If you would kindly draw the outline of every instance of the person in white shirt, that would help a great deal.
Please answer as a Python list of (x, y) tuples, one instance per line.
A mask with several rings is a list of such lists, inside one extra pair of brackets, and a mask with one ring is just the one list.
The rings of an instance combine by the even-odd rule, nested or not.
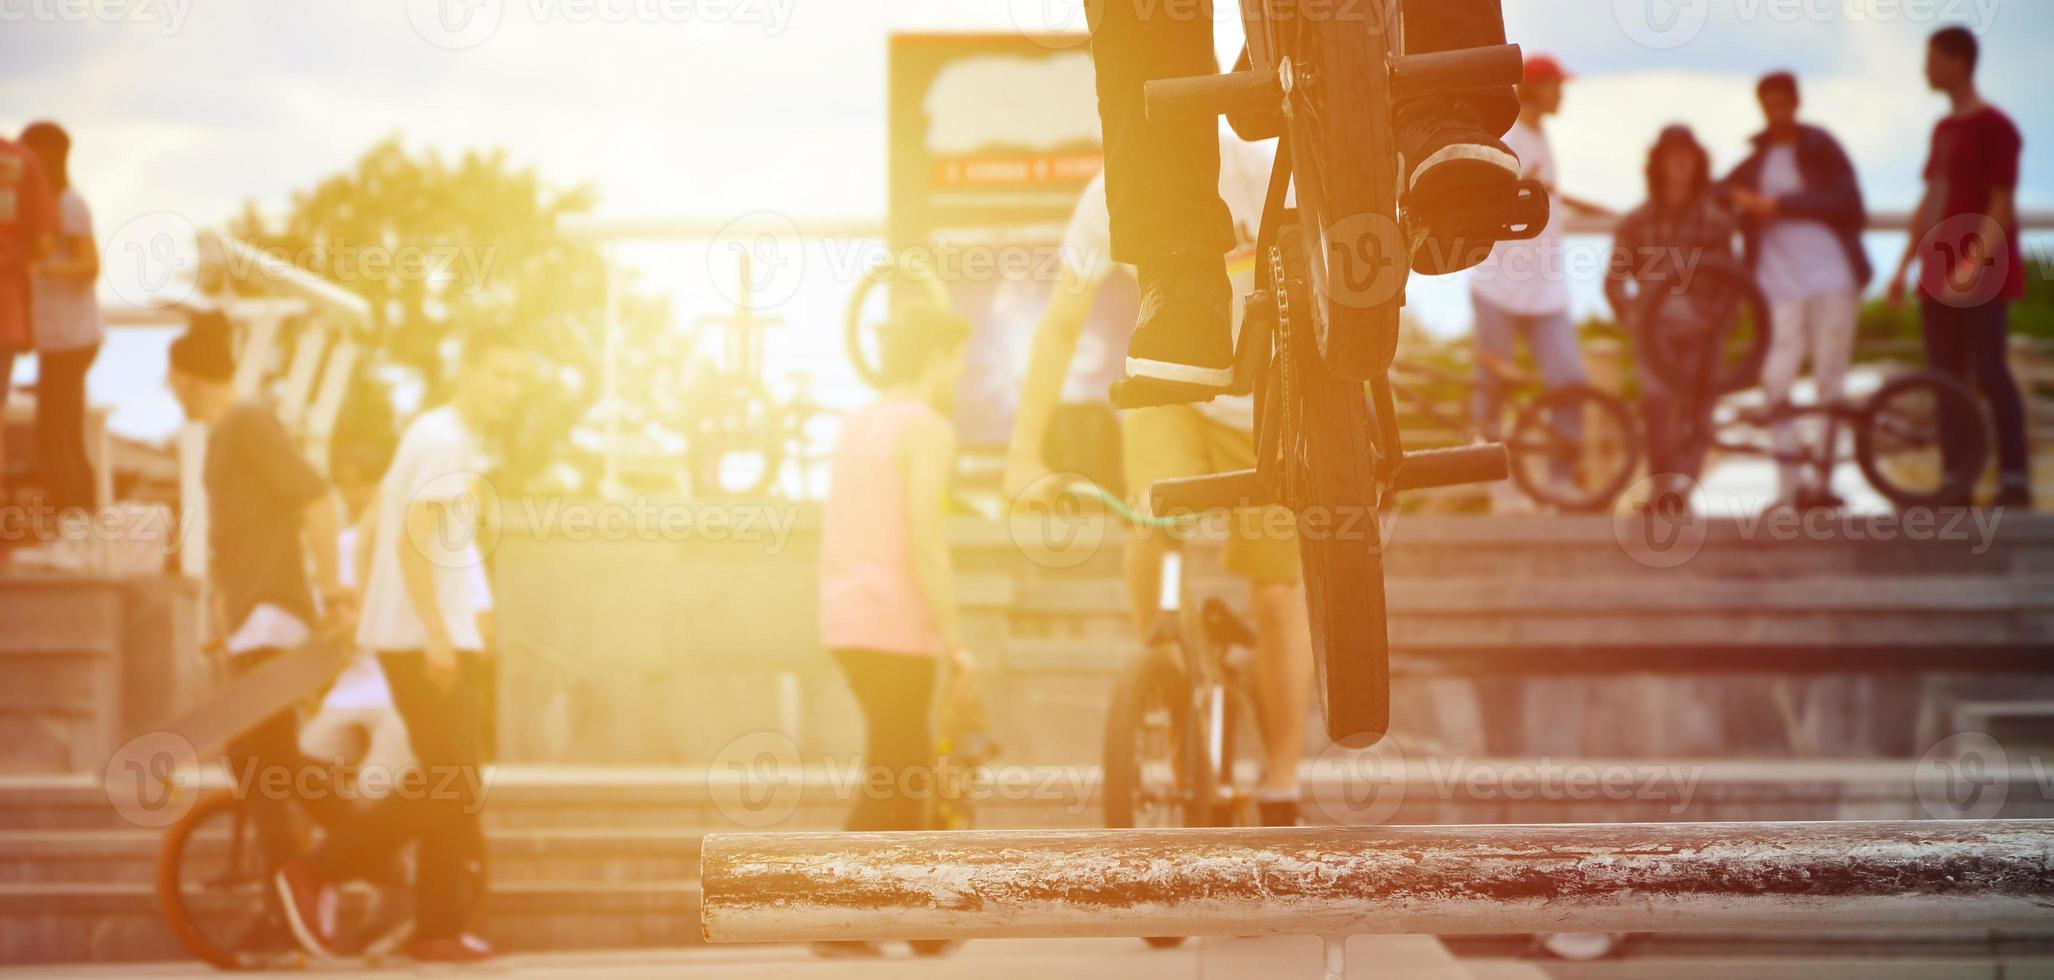
[(357, 640), (377, 655), (396, 706), (407, 727), (411, 750), (431, 782), (449, 789), (414, 802), (411, 826), (387, 827), (387, 844), (411, 834), (419, 841), (415, 888), (415, 932), (407, 954), (421, 961), (464, 962), (491, 957), (491, 948), (467, 930), (482, 896), (472, 894), (470, 869), (479, 860), (483, 837), (476, 796), (481, 780), (479, 693), (465, 682), (464, 656), (477, 657), (484, 648), (472, 570), (481, 558), (474, 544), (481, 504), (490, 490), (480, 483), (485, 464), (478, 434), (500, 423), (514, 406), (530, 369), (530, 358), (504, 334), (483, 330), (466, 338), (450, 403), (419, 414), (407, 429), (381, 485), (370, 535), (369, 570)]
[[(1569, 75), (1553, 57), (1538, 54), (1528, 57), (1519, 91), (1520, 118), (1504, 139), (1521, 160), (1522, 177), (1543, 183), (1552, 199), (1549, 225), (1534, 239), (1498, 243), (1487, 260), (1470, 272), (1470, 291), (1475, 314), (1476, 390), (1471, 410), (1485, 440), (1501, 439), (1505, 378), (1516, 363), (1518, 341), (1524, 340), (1549, 391), (1585, 382), (1586, 372), (1572, 314), (1570, 293), (1564, 272), (1562, 218), (1564, 208), (1590, 213), (1605, 213), (1603, 209), (1559, 192), (1556, 164), (1544, 128), (1545, 117), (1559, 112)], [(1556, 421), (1564, 438), (1574, 444), (1580, 437), (1580, 419), (1564, 418)], [(1556, 479), (1570, 479), (1574, 467), (1566, 460), (1557, 467)]]
[[(1860, 240), (1868, 217), (1854, 167), (1836, 140), (1822, 129), (1799, 123), (1800, 91), (1796, 77), (1781, 71), (1761, 79), (1757, 93), (1768, 127), (1754, 139), (1754, 151), (1722, 184), (1740, 215), (1749, 258), (1771, 313), (1771, 345), (1761, 373), (1764, 396), (1771, 406), (1788, 401), (1797, 377), (1809, 357), (1821, 405), (1841, 399), (1858, 323), (1861, 295), (1874, 273)], [(1776, 426), (1776, 449), (1780, 459), (1778, 505), (1803, 509), (1838, 507), (1841, 501), (1831, 491), (1829, 466), (1822, 486), (1820, 468), (1800, 465), (1796, 458), (1807, 453), (1830, 461), (1835, 453), (1830, 425), (1805, 446), (1791, 421)]]
[[(1264, 824), (1289, 825), (1298, 822), (1298, 770), (1309, 706), (1313, 669), (1310, 634), (1303, 597), (1294, 520), (1288, 515), (1240, 515), (1222, 558), (1227, 568), (1249, 580), (1257, 637), (1257, 667), (1267, 761), (1257, 800)], [(1080, 335), (1109, 278), (1134, 275), (1133, 268), (1114, 262), (1103, 174), (1081, 196), (1062, 245), (1062, 275), (1034, 338), (1014, 424), (1005, 481), (1009, 500), (1049, 488), (1041, 450), (1069, 372), (1096, 373), (1099, 366), (1073, 363)], [(1142, 409), (1123, 413), (1123, 464), (1126, 483), (1145, 510), (1148, 485), (1157, 481), (1254, 467), (1253, 399), (1222, 396), (1210, 403)], [(1271, 168), (1267, 154), (1221, 130), (1219, 190), (1229, 209), (1236, 245), (1227, 258), (1235, 293), (1232, 328), (1238, 340), (1242, 297), (1253, 285), (1256, 241)], [(1131, 609), (1144, 636), (1155, 613), (1162, 544), (1151, 535), (1137, 535), (1128, 549), (1126, 563)]]

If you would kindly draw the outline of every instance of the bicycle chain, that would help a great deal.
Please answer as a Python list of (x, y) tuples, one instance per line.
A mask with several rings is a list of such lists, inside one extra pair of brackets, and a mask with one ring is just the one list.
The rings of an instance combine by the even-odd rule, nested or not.
[(1297, 349), (1291, 327), (1291, 282), (1285, 267), (1281, 243), (1272, 246), (1270, 256), (1276, 323), (1277, 349), (1272, 357), (1280, 363), (1279, 383), (1280, 389), (1279, 407), (1283, 414), (1277, 447), (1280, 458), (1274, 461), (1281, 476), (1279, 487), (1281, 502), (1294, 513), (1301, 510), (1300, 468), (1296, 465), (1302, 420), (1302, 403), (1296, 393)]

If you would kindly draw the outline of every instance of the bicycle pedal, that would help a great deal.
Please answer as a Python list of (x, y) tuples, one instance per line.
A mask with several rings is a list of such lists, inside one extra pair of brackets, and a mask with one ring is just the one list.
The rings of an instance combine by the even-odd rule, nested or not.
[(1115, 408), (1123, 410), (1209, 403), (1219, 396), (1234, 393), (1228, 390), (1199, 385), (1145, 378), (1128, 378), (1114, 383), (1110, 389), (1110, 399)]
[(1536, 180), (1521, 180), (1516, 182), (1480, 187), (1463, 196), (1462, 204), (1433, 211), (1421, 210), (1411, 213), (1417, 224), (1430, 228), (1435, 235), (1445, 238), (1508, 241), (1526, 240), (1538, 236), (1548, 225), (1551, 209), (1546, 187)]

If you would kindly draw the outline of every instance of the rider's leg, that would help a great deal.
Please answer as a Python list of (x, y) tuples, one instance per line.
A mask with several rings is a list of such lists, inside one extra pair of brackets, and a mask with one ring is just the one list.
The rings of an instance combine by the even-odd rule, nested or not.
[(1251, 603), (1254, 613), (1257, 639), (1256, 678), (1261, 707), (1265, 764), (1258, 792), (1265, 801), (1295, 801), (1299, 794), (1298, 768), (1302, 758), (1314, 671), (1311, 637), (1302, 584), (1296, 581), (1251, 581)]
[[(1772, 306), (1770, 349), (1763, 363), (1761, 382), (1765, 401), (1772, 409), (1787, 403), (1810, 346), (1810, 302), (1801, 299), (1778, 302)], [(1789, 459), (1800, 447), (1793, 420), (1783, 419), (1774, 425), (1774, 445), (1777, 455), (1785, 458), (1778, 466), (1778, 503), (1793, 503), (1800, 495), (1802, 482), (1806, 479), (1805, 469)]]
[[(1861, 297), (1858, 291), (1848, 290), (1815, 298), (1811, 334), (1811, 363), (1820, 405), (1837, 404), (1845, 396), (1845, 381), (1849, 368), (1859, 320)], [(1827, 461), (1826, 468), (1816, 474), (1821, 483), (1816, 489), (1830, 506), (1838, 506), (1832, 487), (1832, 469), (1838, 456), (1839, 426), (1827, 422), (1821, 437), (1822, 458)]]
[(1490, 362), (1509, 363), (1515, 358), (1516, 316), (1479, 296), (1471, 294), (1475, 318), (1474, 340), (1476, 377), (1471, 406), (1472, 416), (1479, 433), (1485, 441), (1496, 442), (1502, 439), (1503, 383), (1498, 374), (1490, 369)]
[[(1563, 310), (1526, 319), (1529, 330), (1527, 339), (1545, 388), (1550, 392), (1586, 383), (1587, 374), (1579, 339), (1569, 311)], [(1568, 446), (1582, 446), (1583, 420), (1579, 412), (1567, 412), (1553, 420), (1556, 431)], [(1572, 484), (1577, 470), (1575, 458), (1557, 458), (1552, 467), (1552, 477), (1563, 484)]]
[(1130, 344), (1127, 371), (1132, 376), (1222, 388), (1232, 383), (1231, 292), (1223, 257), (1235, 244), (1231, 217), (1218, 192), (1219, 164), (1217, 121), (1206, 116), (1149, 122), (1142, 91), (1146, 81), (1216, 73), (1210, 4), (1141, 4), (1130, 0), (1093, 0), (1087, 5), (1106, 160), (1106, 183), (1114, 259), (1136, 266), (1143, 295), (1140, 318)]
[[(1405, 166), (1408, 201), (1413, 213), (1430, 223), (1438, 209), (1463, 203), (1478, 191), (1507, 185), (1519, 178), (1520, 161), (1501, 139), (1518, 117), (1519, 105), (1512, 86), (1477, 92), (1412, 99), (1395, 106), (1395, 134)], [(1406, 54), (1422, 54), (1506, 44), (1500, 0), (1407, 0), (1403, 5), (1403, 39)], [(1455, 271), (1472, 261), (1451, 258), (1469, 252), (1443, 241), (1436, 246), (1453, 266), (1437, 265), (1420, 271), (1436, 274)]]

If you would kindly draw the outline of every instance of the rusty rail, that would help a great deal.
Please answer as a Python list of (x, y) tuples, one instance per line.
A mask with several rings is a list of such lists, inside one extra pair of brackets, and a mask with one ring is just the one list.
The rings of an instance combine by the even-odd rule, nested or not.
[(1993, 821), (1330, 828), (1326, 829), (711, 835), (702, 846), (703, 930), (712, 942), (833, 940), (1179, 936), (1754, 931), (2044, 927), (2054, 915), (2054, 821)]

